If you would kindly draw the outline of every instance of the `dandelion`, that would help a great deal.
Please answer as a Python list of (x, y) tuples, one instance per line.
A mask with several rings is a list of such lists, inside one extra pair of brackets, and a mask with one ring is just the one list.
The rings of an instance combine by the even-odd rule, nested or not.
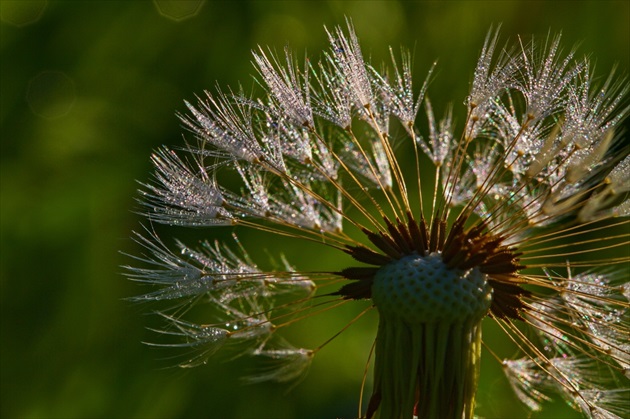
[[(587, 61), (562, 52), (559, 36), (542, 43), (522, 41), (497, 53), (498, 29), (488, 32), (465, 104), (467, 113), (461, 132), (456, 131), (452, 107), (438, 121), (426, 94), (428, 82), (413, 86), (408, 53), (381, 72), (364, 60), (356, 34), (350, 22), (346, 34), (340, 27), (327, 32), (332, 47), (320, 63), (298, 62), (288, 50), (282, 59), (261, 48), (253, 54), (263, 95), (251, 98), (238, 91), (207, 93), (182, 121), (198, 141), (179, 153), (165, 148), (154, 153), (155, 176), (141, 191), (142, 210), (150, 222), (178, 226), (243, 228), (316, 243), (346, 254), (347, 266), (340, 270), (323, 266), (315, 272), (304, 272), (281, 257), (280, 267), (270, 271), (254, 262), (235, 234), (233, 243), (205, 242), (195, 249), (176, 241), (177, 250), (166, 245), (150, 227), (135, 236), (147, 253), (136, 258), (141, 266), (127, 266), (130, 279), (155, 287), (134, 301), (172, 301), (175, 305), (159, 313), (167, 325), (156, 332), (174, 341), (159, 345), (181, 347), (194, 352), (180, 366), (196, 366), (215, 353), (230, 350), (267, 360), (269, 367), (250, 381), (293, 381), (303, 376), (315, 355), (350, 325), (339, 325), (328, 340), (311, 349), (296, 347), (281, 337), (284, 327), (343, 305), (357, 305), (357, 319), (376, 309), (379, 320), (373, 350), (373, 387), (365, 405), (359, 402), (359, 418), (473, 418), (481, 355), (495, 358), (505, 371), (505, 379), (525, 406), (536, 412), (552, 397), (561, 397), (587, 417), (627, 417), (630, 373), (628, 302), (630, 147), (616, 129), (630, 110), (624, 103), (629, 84), (612, 76), (599, 82)], [(509, 360), (482, 341), (482, 323), (495, 322), (521, 353)], [(207, 320), (197, 323), (188, 317), (191, 306), (203, 308)], [(423, 136), (415, 123), (423, 106), (429, 131)], [(400, 157), (401, 150), (416, 162), (414, 169)]]

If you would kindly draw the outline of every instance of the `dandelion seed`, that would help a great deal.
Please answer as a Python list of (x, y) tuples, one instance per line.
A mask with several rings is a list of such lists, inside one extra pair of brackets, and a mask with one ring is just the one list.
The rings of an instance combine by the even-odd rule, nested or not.
[(308, 87), (308, 71), (300, 72), (295, 66), (290, 50), (286, 49), (286, 67), (280, 67), (278, 71), (275, 68), (280, 66), (277, 60), (273, 59), (273, 63), (265, 54), (261, 48), (260, 54), (254, 54), (254, 58), (260, 73), (264, 80), (269, 90), (269, 96), (277, 106), (273, 108), (273, 114), (280, 119), (288, 119), (298, 126), (311, 126), (313, 123), (312, 110), (310, 104), (310, 90)]
[(346, 37), (341, 28), (336, 28), (332, 33), (327, 31), (332, 48), (331, 63), (336, 73), (340, 76), (355, 107), (359, 110), (373, 106), (375, 99), (373, 92), (373, 84), (370, 77), (362, 55), (357, 37), (349, 22), (350, 32), (350, 36)]
[(514, 360), (505, 360), (503, 364), (504, 370), (509, 382), (520, 401), (533, 411), (538, 411), (542, 410), (542, 403), (550, 398), (544, 394), (542, 390), (548, 386), (549, 377), (542, 370), (538, 369), (534, 361), (528, 358)]
[[(414, 92), (408, 53), (381, 72), (365, 61), (350, 21), (347, 35), (340, 27), (327, 32), (332, 48), (320, 63), (298, 66), (288, 50), (283, 60), (261, 50), (253, 55), (264, 91), (261, 97), (246, 97), (242, 92), (209, 94), (182, 119), (199, 143), (179, 153), (164, 148), (154, 154), (155, 177), (141, 192), (144, 213), (150, 221), (179, 226), (213, 227), (227, 225), (320, 244), (347, 255), (347, 267), (339, 270), (323, 266), (310, 273), (283, 260), (275, 271), (254, 263), (235, 235), (235, 245), (202, 243), (198, 249), (177, 242), (178, 251), (173, 251), (150, 229), (135, 237), (146, 253), (133, 257), (140, 266), (126, 267), (130, 279), (155, 288), (131, 300), (176, 302), (177, 306), (159, 312), (167, 324), (157, 335), (175, 340), (154, 345), (187, 348), (183, 367), (201, 364), (217, 352), (232, 350), (264, 360), (265, 368), (247, 380), (288, 382), (302, 378), (318, 352), (372, 309), (379, 314), (373, 357), (374, 381), (368, 403), (358, 408), (358, 417), (388, 419), (473, 418), (481, 356), (490, 356), (502, 365), (507, 382), (525, 407), (538, 412), (552, 398), (561, 397), (588, 418), (627, 417), (630, 373), (629, 278), (630, 148), (616, 128), (628, 113), (626, 80), (611, 76), (598, 86), (587, 61), (575, 61), (573, 51), (563, 55), (559, 37), (496, 51), (500, 33), (491, 29), (484, 43), (465, 105), (467, 114), (461, 133), (456, 131), (450, 106), (439, 123), (426, 96), (427, 80)], [(311, 349), (295, 347), (280, 336), (283, 328), (349, 303), (360, 307), (355, 319), (330, 331), (330, 338)], [(494, 322), (520, 351), (514, 359), (483, 343), (482, 322)], [(189, 307), (206, 308), (208, 319), (201, 325), (186, 319)], [(394, 150), (413, 148), (416, 169), (408, 170)], [(424, 102), (429, 131), (421, 136), (415, 124)], [(393, 132), (407, 134), (394, 148)]]

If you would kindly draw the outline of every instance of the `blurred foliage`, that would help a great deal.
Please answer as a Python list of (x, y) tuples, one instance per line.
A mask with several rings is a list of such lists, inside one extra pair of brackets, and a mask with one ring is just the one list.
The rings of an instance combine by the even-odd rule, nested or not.
[[(134, 212), (136, 181), (148, 179), (150, 151), (162, 144), (182, 145), (180, 124), (173, 113), (184, 110), (183, 102), (215, 84), (251, 87), (250, 51), (260, 44), (280, 50), (286, 45), (317, 56), (327, 42), (323, 26), (343, 24), (345, 15), (352, 18), (366, 54), (376, 63), (388, 57), (387, 45), (411, 47), (415, 56), (415, 69), (421, 79), (435, 58), (440, 62), (429, 94), (438, 110), (452, 100), (460, 115), (475, 61), (489, 26), (502, 23), (503, 39), (562, 32), (566, 48), (579, 41), (581, 53), (593, 52), (599, 74), (606, 75), (616, 63), (623, 73), (629, 69), (630, 7), (629, 1), (450, 1), (446, 2), (374, 1), (21, 1), (2, 0), (0, 10), (1, 234), (1, 413), (2, 418), (197, 417), (238, 418), (254, 417), (355, 418), (362, 375), (374, 332), (375, 316), (366, 317), (317, 355), (308, 377), (294, 388), (277, 385), (243, 385), (239, 378), (260, 366), (244, 360), (230, 362), (212, 361), (206, 366), (190, 370), (171, 369), (173, 352), (161, 353), (139, 343), (153, 338), (145, 328), (156, 320), (143, 315), (150, 307), (132, 305), (122, 299), (138, 293), (138, 289), (120, 276), (120, 266), (130, 261), (120, 252), (139, 254), (140, 248), (128, 238), (141, 220)], [(486, 356), (479, 400), (480, 413), (486, 418), (526, 417), (526, 413), (510, 393), (495, 361)], [(353, 310), (341, 311), (323, 319), (315, 318), (294, 329), (294, 339), (313, 346), (312, 336), (323, 339), (333, 333), (328, 323), (342, 324), (353, 316)], [(250, 243), (258, 258), (277, 253), (283, 242)], [(556, 402), (538, 417), (577, 417), (575, 413)], [(290, 246), (289, 259), (306, 259), (303, 268), (315, 265), (308, 248)], [(505, 338), (490, 325), (484, 337), (493, 348), (505, 346)], [(210, 239), (231, 233), (228, 229), (195, 232)], [(320, 254), (334, 265), (336, 255)]]

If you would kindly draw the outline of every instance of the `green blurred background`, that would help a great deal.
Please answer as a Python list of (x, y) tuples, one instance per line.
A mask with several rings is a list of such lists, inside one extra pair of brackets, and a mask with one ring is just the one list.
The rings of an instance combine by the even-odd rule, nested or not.
[[(137, 255), (141, 249), (128, 237), (142, 220), (134, 213), (137, 182), (148, 179), (150, 151), (163, 144), (182, 145), (181, 128), (174, 112), (184, 110), (183, 102), (218, 82), (222, 85), (251, 84), (250, 51), (260, 44), (280, 49), (287, 44), (316, 58), (327, 43), (323, 26), (343, 24), (345, 15), (352, 18), (366, 54), (378, 62), (387, 57), (387, 46), (408, 45), (415, 53), (415, 68), (420, 81), (433, 60), (440, 60), (430, 94), (437, 110), (452, 101), (460, 117), (475, 61), (490, 24), (503, 23), (503, 39), (521, 34), (542, 37), (562, 30), (566, 48), (580, 42), (580, 53), (593, 53), (600, 74), (605, 76), (616, 63), (624, 74), (630, 67), (630, 1), (450, 1), (438, 2), (364, 1), (0, 1), (1, 92), (1, 253), (1, 418), (154, 418), (199, 417), (222, 418), (354, 418), (365, 361), (374, 335), (375, 315), (368, 316), (319, 353), (307, 378), (294, 388), (277, 385), (243, 385), (240, 378), (257, 367), (253, 362), (219, 360), (189, 371), (166, 367), (173, 352), (160, 352), (139, 343), (154, 338), (144, 327), (157, 324), (145, 311), (152, 309), (123, 301), (141, 290), (121, 277), (119, 266), (130, 262), (120, 251)], [(479, 414), (490, 419), (528, 416), (507, 388), (496, 362), (486, 356), (479, 396)], [(324, 320), (313, 319), (291, 333), (299, 343), (316, 346), (338, 329), (355, 311), (348, 309)], [(264, 246), (244, 232), (244, 238), (259, 260), (283, 247), (291, 261), (308, 249), (266, 242)], [(578, 417), (558, 402), (534, 417)], [(485, 338), (493, 348), (503, 346), (505, 339), (489, 326)], [(231, 233), (227, 228), (192, 233), (210, 239)], [(328, 263), (339, 264), (334, 255), (322, 254)]]

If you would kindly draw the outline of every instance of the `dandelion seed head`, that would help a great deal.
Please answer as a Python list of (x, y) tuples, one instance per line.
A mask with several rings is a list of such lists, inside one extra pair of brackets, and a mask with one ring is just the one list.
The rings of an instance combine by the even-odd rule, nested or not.
[[(630, 151), (618, 127), (630, 110), (625, 104), (628, 80), (613, 75), (599, 80), (588, 61), (562, 49), (559, 36), (499, 48), (499, 31), (491, 29), (485, 39), (466, 100), (463, 128), (455, 127), (455, 107), (436, 113), (427, 95), (432, 68), (422, 84), (413, 84), (411, 54), (404, 52), (381, 69), (365, 60), (350, 20), (346, 28), (326, 29), (331, 47), (320, 62), (300, 61), (287, 49), (282, 56), (260, 47), (252, 58), (262, 93), (250, 95), (218, 88), (187, 107), (190, 114), (179, 117), (198, 144), (178, 151), (163, 148), (153, 154), (154, 176), (141, 190), (142, 213), (151, 222), (175, 226), (212, 227), (228, 226), (271, 237), (321, 245), (346, 257), (344, 269), (333, 268), (317, 251), (303, 256), (319, 268), (304, 271), (302, 261), (276, 256), (266, 264), (251, 257), (239, 238), (189, 246), (175, 240), (175, 251), (148, 227), (135, 236), (142, 255), (132, 257), (138, 265), (125, 267), (129, 279), (150, 288), (132, 302), (168, 302), (171, 308), (157, 312), (166, 324), (155, 331), (159, 340), (151, 345), (188, 349), (181, 367), (201, 365), (221, 350), (258, 358), (263, 366), (248, 382), (301, 380), (319, 351), (374, 309), (379, 317), (373, 352), (369, 354), (374, 373), (373, 387), (366, 406), (359, 406), (359, 418), (473, 417), (482, 356), (494, 357), (502, 366), (506, 380), (524, 406), (536, 412), (557, 396), (588, 417), (626, 417), (630, 372), (628, 258), (630, 201)], [(359, 307), (357, 316), (310, 349), (295, 346), (282, 337), (284, 329), (308, 318), (344, 305)], [(482, 322), (493, 322), (519, 351), (516, 355), (483, 345)], [(410, 169), (399, 154), (409, 152), (415, 166)], [(420, 130), (416, 120), (426, 117), (426, 132)], [(188, 320), (191, 310), (204, 322)]]

